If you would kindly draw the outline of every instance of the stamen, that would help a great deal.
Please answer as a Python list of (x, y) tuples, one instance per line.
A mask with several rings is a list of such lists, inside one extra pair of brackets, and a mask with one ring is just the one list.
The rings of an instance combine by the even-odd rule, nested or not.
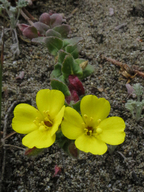
[(100, 123), (101, 121), (101, 119), (98, 119), (97, 122)]
[(84, 116), (84, 118), (87, 118), (88, 117), (85, 113)]
[(96, 130), (96, 131), (98, 134), (102, 133), (102, 129), (98, 127)]
[(90, 121), (93, 121), (93, 117), (90, 117)]
[(45, 126), (41, 125), (39, 128), (40, 131), (46, 131), (46, 130)]
[(92, 136), (92, 130), (89, 130), (89, 135)]

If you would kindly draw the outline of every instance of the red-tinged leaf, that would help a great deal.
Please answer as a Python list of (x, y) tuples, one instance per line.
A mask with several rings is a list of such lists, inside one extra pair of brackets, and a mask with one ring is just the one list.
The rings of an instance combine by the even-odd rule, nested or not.
[(50, 17), (50, 22), (51, 28), (52, 28), (58, 25), (61, 25), (63, 17), (62, 19), (62, 16), (60, 14), (54, 13), (56, 14), (52, 14)]
[(33, 26), (30, 26), (26, 28), (23, 30), (23, 35), (28, 38), (31, 39), (38, 37), (38, 33), (37, 29)]
[(48, 13), (44, 13), (39, 17), (39, 21), (47, 25), (50, 25), (50, 15)]
[(37, 147), (34, 147), (30, 149), (28, 148), (26, 149), (25, 154), (26, 156), (31, 154), (36, 148)]
[(27, 148), (25, 152), (25, 155), (28, 156), (36, 156), (40, 154), (44, 149), (39, 149), (35, 147), (31, 148), (32, 149), (28, 148)]
[(35, 22), (34, 25), (35, 28), (39, 31), (41, 35), (45, 35), (46, 31), (49, 29), (49, 26), (41, 22)]
[(19, 24), (17, 25), (19, 29), (23, 32), (24, 30), (25, 29), (31, 25), (21, 24)]

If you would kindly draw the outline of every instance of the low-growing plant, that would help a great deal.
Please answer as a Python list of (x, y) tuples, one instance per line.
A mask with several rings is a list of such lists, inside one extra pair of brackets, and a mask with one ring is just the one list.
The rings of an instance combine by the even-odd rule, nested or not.
[(132, 100), (132, 99), (127, 101), (127, 103), (125, 105), (126, 109), (127, 109), (131, 112), (133, 119), (136, 119), (134, 120), (138, 121), (143, 117), (142, 112), (144, 105), (143, 92), (144, 94), (143, 87), (138, 83), (136, 84), (134, 84), (133, 87), (133, 93), (136, 95), (137, 99), (138, 100)]
[(67, 38), (70, 31), (70, 26), (64, 23), (63, 22), (63, 18), (61, 14), (53, 14), (43, 13), (40, 17), (38, 22), (36, 22), (31, 26), (24, 24), (19, 24), (19, 27), (23, 34), (25, 36), (35, 42), (44, 44), (48, 49), (49, 53), (55, 57), (55, 64), (54, 69), (51, 74), (51, 89), (43, 89), (37, 92), (36, 99), (37, 109), (28, 104), (22, 103), (16, 106), (14, 110), (14, 117), (12, 121), (12, 127), (16, 132), (27, 135), (22, 140), (23, 145), (27, 147), (26, 154), (30, 155), (39, 153), (42, 150), (51, 146), (55, 142), (70, 155), (77, 158), (80, 150), (87, 153), (89, 152), (95, 155), (103, 155), (108, 149), (107, 144), (116, 145), (123, 143), (125, 138), (125, 124), (122, 118), (118, 117), (111, 117), (107, 118), (110, 112), (110, 102), (104, 98), (98, 98), (94, 95), (86, 95), (86, 92), (81, 81), (82, 80), (93, 73), (94, 67), (88, 63), (88, 61), (78, 57), (80, 49), (79, 42), (82, 39), (78, 37), (71, 38)]

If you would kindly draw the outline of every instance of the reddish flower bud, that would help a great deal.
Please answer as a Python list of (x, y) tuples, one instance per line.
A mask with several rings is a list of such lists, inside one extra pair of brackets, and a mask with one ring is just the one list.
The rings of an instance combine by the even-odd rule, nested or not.
[(71, 92), (72, 100), (76, 102), (79, 101), (79, 97), (76, 90), (72, 90)]
[(72, 97), (70, 96), (66, 96), (65, 98), (68, 104), (70, 104), (70, 102), (72, 99)]
[(72, 90), (76, 90), (79, 96), (86, 94), (85, 93), (84, 87), (83, 86), (81, 82), (77, 76), (73, 75), (69, 75), (68, 80), (69, 78), (69, 86), (70, 92)]

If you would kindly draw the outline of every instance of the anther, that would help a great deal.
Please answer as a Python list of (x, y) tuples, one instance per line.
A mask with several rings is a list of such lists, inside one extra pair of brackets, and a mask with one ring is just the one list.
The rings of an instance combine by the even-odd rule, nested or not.
[(93, 121), (93, 117), (90, 117), (90, 121)]
[(87, 118), (88, 117), (85, 113), (84, 116), (84, 118)]
[(46, 129), (44, 128), (46, 127), (41, 125), (39, 128), (40, 131), (45, 131)]
[(96, 130), (96, 131), (98, 134), (102, 133), (102, 129), (98, 127)]
[(101, 121), (101, 119), (98, 119), (97, 122), (100, 123)]

